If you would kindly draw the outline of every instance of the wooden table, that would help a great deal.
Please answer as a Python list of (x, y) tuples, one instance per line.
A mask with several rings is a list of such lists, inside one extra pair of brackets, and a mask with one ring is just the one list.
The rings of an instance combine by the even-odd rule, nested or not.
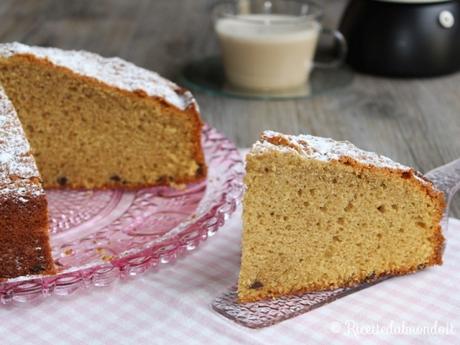
[[(309, 99), (290, 101), (248, 101), (196, 94), (205, 120), (225, 133), (240, 146), (247, 146), (254, 142), (262, 130), (271, 129), (289, 133), (308, 133), (340, 139), (348, 139), (364, 149), (376, 151), (422, 171), (426, 171), (460, 157), (460, 74), (425, 80), (398, 80), (356, 75), (352, 84), (345, 88)], [(120, 56), (137, 64), (157, 71), (167, 77), (174, 79), (181, 66), (187, 61), (216, 53), (218, 48), (209, 17), (210, 0), (75, 0), (71, 1), (53, 0), (1, 0), (0, 5), (0, 41), (20, 41), (24, 43), (94, 51), (107, 56)], [(342, 0), (326, 1), (326, 25), (335, 25), (343, 8)], [(453, 214), (460, 217), (460, 197), (456, 197)]]

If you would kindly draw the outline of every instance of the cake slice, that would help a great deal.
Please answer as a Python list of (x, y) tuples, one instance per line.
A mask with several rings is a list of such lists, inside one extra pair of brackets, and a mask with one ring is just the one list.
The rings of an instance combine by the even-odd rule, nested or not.
[(0, 44), (0, 82), (15, 107), (28, 139), (46, 188), (140, 188), (149, 186), (182, 184), (202, 180), (206, 175), (206, 167), (200, 141), (202, 124), (197, 104), (190, 93), (155, 73), (136, 66), (119, 58), (106, 58), (85, 51), (69, 51), (53, 48), (32, 47), (17, 43)]
[(243, 223), (242, 258), (238, 289), (239, 300), (245, 302), (283, 295), (324, 290), (354, 285), (372, 279), (389, 275), (401, 275), (442, 263), (443, 237), (440, 224), (444, 209), (444, 196), (417, 172), (385, 157), (358, 149), (350, 143), (306, 135), (290, 136), (267, 131), (253, 147), (246, 160), (246, 190), (243, 203)]
[(0, 280), (24, 275), (39, 274), (54, 274), (54, 267), (50, 249), (48, 234), (48, 223), (47, 200), (40, 181), (40, 175), (30, 151), (29, 145), (15, 111), (11, 103), (0, 87)]

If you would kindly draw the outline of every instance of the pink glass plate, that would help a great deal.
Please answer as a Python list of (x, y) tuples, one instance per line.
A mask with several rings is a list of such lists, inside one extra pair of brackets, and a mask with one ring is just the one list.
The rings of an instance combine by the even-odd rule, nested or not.
[(52, 276), (29, 276), (10, 279), (0, 284), (0, 303), (6, 304), (36, 301), (53, 294), (68, 295), (84, 287), (99, 286), (106, 286), (120, 278), (137, 275), (149, 269), (173, 262), (179, 257), (197, 248), (199, 244), (217, 231), (234, 211), (240, 199), (242, 192), (243, 163), (237, 150), (232, 142), (212, 128), (206, 127), (203, 131), (202, 141), (206, 159), (209, 169), (207, 180), (200, 183), (188, 185), (186, 189), (181, 190), (165, 187), (159, 187), (134, 191), (122, 191), (118, 190), (98, 191), (87, 190), (77, 191), (51, 191), (47, 193), (49, 202), (52, 252), (60, 272)]
[[(353, 293), (376, 284), (391, 277), (385, 277), (352, 287), (304, 294), (297, 296), (286, 296), (279, 298), (248, 303), (238, 303), (236, 287), (231, 288), (221, 296), (215, 299), (212, 305), (213, 309), (225, 317), (243, 326), (250, 328), (261, 328), (273, 325), (301, 314), (305, 313)], [(460, 190), (460, 159), (457, 160), (433, 170), (426, 174), (426, 177), (432, 181), (438, 189), (445, 193), (447, 204), (446, 210), (442, 222), (443, 232), (447, 231), (448, 212), (450, 203), (456, 192)]]

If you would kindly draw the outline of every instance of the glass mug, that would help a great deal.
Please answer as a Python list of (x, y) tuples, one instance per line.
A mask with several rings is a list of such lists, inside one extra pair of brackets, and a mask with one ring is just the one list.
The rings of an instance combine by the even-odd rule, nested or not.
[[(344, 60), (346, 53), (346, 43), (342, 34), (335, 30), (323, 29), (321, 25), (322, 7), (313, 2), (297, 0), (239, 0), (228, 2), (221, 2), (214, 5), (212, 12), (214, 27), (219, 39), (226, 78), (233, 85), (239, 88), (257, 91), (273, 91), (290, 89), (305, 85), (314, 66), (330, 67), (339, 65)], [(338, 52), (337, 58), (329, 63), (318, 63), (313, 61), (319, 37), (321, 33), (332, 35)]]

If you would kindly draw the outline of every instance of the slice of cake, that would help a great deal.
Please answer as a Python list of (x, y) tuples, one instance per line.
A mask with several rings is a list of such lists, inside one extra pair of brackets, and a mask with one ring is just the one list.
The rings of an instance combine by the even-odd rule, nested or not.
[(82, 51), (68, 51), (52, 48), (31, 47), (18, 43), (0, 44), (0, 83), (3, 87), (0, 97), (0, 198), (0, 279), (32, 274), (49, 274), (54, 272), (48, 237), (47, 203), (40, 176), (45, 188), (140, 188), (161, 185), (180, 185), (205, 179), (207, 170), (201, 145), (201, 122), (197, 105), (191, 93), (158, 75), (118, 58), (104, 58), (98, 55)]
[(52, 48), (32, 47), (17, 43), (0, 44), (0, 82), (15, 107), (28, 139), (46, 188), (68, 187), (73, 188), (138, 188), (157, 185), (180, 184), (202, 180), (206, 175), (206, 168), (200, 140), (202, 124), (196, 102), (190, 93), (155, 73), (136, 66), (119, 58), (104, 58), (98, 55), (82, 51), (68, 51)]
[(30, 151), (29, 145), (15, 111), (11, 103), (0, 87), (0, 279), (9, 278), (24, 275), (44, 273), (49, 274), (54, 273), (54, 268), (48, 240), (48, 218), (46, 197), (40, 181), (40, 176)]
[(290, 136), (267, 131), (253, 147), (247, 158), (246, 191), (243, 203), (243, 229), (241, 270), (239, 280), (238, 295), (241, 302), (252, 301), (281, 295), (316, 291), (349, 286), (382, 276), (406, 274), (432, 265), (441, 264), (444, 238), (441, 232), (440, 222), (445, 207), (443, 195), (418, 173), (385, 157), (358, 149), (350, 143), (306, 135)]

